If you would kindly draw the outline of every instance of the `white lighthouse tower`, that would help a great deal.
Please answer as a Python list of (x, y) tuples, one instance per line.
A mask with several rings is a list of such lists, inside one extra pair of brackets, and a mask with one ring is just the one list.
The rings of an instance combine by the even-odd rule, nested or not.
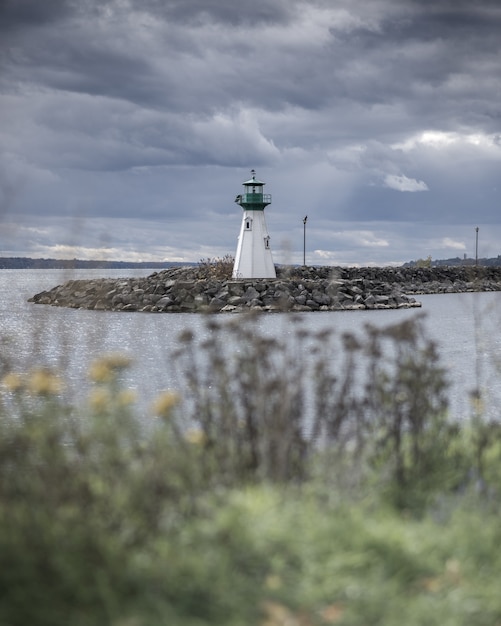
[(264, 210), (267, 205), (271, 204), (271, 194), (263, 194), (264, 183), (256, 179), (256, 172), (251, 169), (251, 179), (243, 183), (245, 191), (242, 195), (238, 195), (235, 200), (244, 210), (233, 270), (232, 278), (276, 278), (276, 273), (271, 251), (270, 240), (265, 220)]

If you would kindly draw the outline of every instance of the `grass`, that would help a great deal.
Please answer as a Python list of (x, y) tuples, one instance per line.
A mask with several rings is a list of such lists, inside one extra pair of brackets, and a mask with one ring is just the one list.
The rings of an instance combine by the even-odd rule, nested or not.
[[(420, 318), (379, 330), (368, 326), (362, 336), (310, 333), (295, 319), (287, 343), (261, 335), (247, 318), (245, 339), (240, 335), (241, 317), (233, 324), (221, 326), (211, 317), (209, 339), (202, 345), (187, 331), (178, 355), (171, 355), (184, 373), (184, 386), (151, 399), (152, 413), (148, 428), (123, 380), (130, 363), (123, 355), (105, 355), (89, 368), (93, 386), (87, 400), (73, 405), (62, 392), (65, 380), (47, 367), (20, 374), (4, 364), (0, 411), (0, 626), (36, 625), (197, 626), (423, 625), (501, 625), (499, 490), (501, 449), (498, 424), (485, 422), (476, 412), (468, 424), (456, 424), (447, 411), (445, 375), (434, 344), (427, 339)], [(306, 348), (311, 356), (306, 370), (300, 356)]]

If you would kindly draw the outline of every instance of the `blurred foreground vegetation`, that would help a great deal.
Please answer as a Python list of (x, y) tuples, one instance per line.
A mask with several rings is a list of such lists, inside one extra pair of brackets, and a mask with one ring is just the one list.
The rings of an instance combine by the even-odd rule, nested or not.
[(150, 416), (136, 409), (132, 392), (120, 382), (129, 362), (124, 355), (104, 355), (88, 372), (94, 384), (87, 402), (76, 407), (64, 394), (64, 377), (49, 368), (19, 373), (3, 362), (0, 419), (0, 626), (161, 626), (193, 626), (434, 625), (501, 625), (500, 542), (501, 428), (482, 418), (481, 398), (476, 396), (470, 421), (460, 424), (447, 411), (447, 381), (433, 343), (426, 338), (420, 317), (381, 330), (368, 326), (362, 336), (310, 332), (291, 317), (287, 344), (258, 332), (249, 317), (226, 323), (208, 317), (208, 338), (202, 343), (186, 330), (179, 353), (171, 356), (184, 377), (185, 385), (152, 399)]

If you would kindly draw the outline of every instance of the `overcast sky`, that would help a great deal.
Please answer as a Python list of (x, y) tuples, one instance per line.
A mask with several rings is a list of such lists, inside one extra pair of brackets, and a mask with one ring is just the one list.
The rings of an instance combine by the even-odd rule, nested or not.
[(273, 198), (265, 213), (275, 262), (303, 263), (303, 218), (306, 214), (306, 259), (308, 264), (382, 265), (423, 258), (475, 257), (475, 227), (479, 226), (478, 256), (501, 255), (501, 0), (148, 0), (0, 0), (0, 256), (189, 261), (235, 253), (243, 210), (233, 201), (253, 167)]

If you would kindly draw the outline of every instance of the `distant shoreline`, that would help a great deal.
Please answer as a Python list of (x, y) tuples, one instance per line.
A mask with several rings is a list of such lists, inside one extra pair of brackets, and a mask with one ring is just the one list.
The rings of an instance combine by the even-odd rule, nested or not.
[(137, 262), (117, 261), (95, 260), (84, 260), (74, 259), (70, 260), (50, 259), (36, 259), (24, 257), (0, 257), (0, 269), (166, 269), (176, 267), (181, 267), (194, 264), (186, 262)]
[[(69, 260), (45, 258), (13, 257), (0, 257), (0, 269), (129, 269), (153, 269), (158, 270), (199, 265), (197, 262), (173, 262), (165, 261), (161, 262), (149, 261), (141, 262), (73, 259)], [(492, 258), (466, 259), (456, 258), (430, 260), (430, 265), (422, 264), (422, 260), (418, 261), (411, 261), (398, 266), (402, 268), (423, 267), (441, 268), (448, 267), (473, 267), (477, 266), (484, 267), (501, 267), (501, 255)], [(389, 266), (381, 265), (376, 267), (384, 268)], [(298, 264), (293, 267), (300, 267)]]

